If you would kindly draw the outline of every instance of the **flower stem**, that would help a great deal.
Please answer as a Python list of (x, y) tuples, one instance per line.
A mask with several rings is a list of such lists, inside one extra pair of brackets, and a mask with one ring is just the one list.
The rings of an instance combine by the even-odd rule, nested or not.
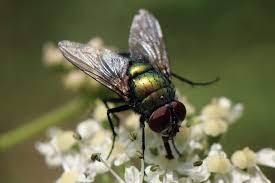
[(100, 160), (106, 167), (110, 172), (116, 179), (119, 183), (125, 183), (125, 181), (111, 168), (101, 157)]
[(83, 97), (79, 97), (49, 113), (41, 117), (23, 125), (23, 126), (19, 127), (4, 134), (0, 134), (0, 151), (2, 151), (6, 150), (19, 143), (21, 143), (49, 127), (49, 126), (58, 124), (67, 120), (74, 116), (78, 115), (82, 113), (88, 108), (89, 104), (89, 100)]

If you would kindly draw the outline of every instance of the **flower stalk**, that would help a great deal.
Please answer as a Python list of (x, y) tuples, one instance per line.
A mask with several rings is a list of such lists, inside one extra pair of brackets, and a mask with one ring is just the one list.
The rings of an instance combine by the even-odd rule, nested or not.
[(4, 151), (7, 150), (17, 144), (21, 143), (34, 136), (40, 133), (49, 127), (55, 125), (59, 124), (68, 120), (75, 116), (78, 116), (89, 107), (89, 102), (86, 98), (82, 97), (79, 97), (62, 106), (51, 112), (34, 120), (4, 134), (1, 134), (0, 139), (0, 151)]

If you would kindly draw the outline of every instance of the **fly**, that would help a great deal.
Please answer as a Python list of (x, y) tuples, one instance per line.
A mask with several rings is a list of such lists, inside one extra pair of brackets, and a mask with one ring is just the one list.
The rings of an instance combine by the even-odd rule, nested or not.
[[(157, 19), (147, 11), (142, 9), (134, 18), (130, 29), (129, 42), (129, 53), (119, 53), (106, 49), (97, 49), (84, 44), (77, 43), (69, 41), (62, 41), (58, 43), (59, 48), (66, 59), (78, 68), (91, 77), (117, 94), (119, 98), (112, 98), (104, 101), (107, 108), (107, 113), (108, 119), (113, 135), (113, 143), (108, 157), (109, 157), (115, 144), (116, 134), (111, 116), (126, 110), (133, 110), (140, 115), (140, 125), (142, 133), (142, 156), (144, 159), (145, 143), (145, 123), (147, 123), (151, 130), (161, 135), (167, 153), (166, 158), (170, 159), (174, 158), (170, 145), (171, 143), (176, 152), (180, 155), (180, 153), (175, 146), (174, 139), (186, 115), (186, 109), (183, 103), (178, 101), (175, 94), (175, 88), (172, 82), (172, 76), (193, 86), (198, 85), (208, 85), (218, 81), (218, 77), (214, 80), (206, 82), (194, 82), (189, 80), (174, 73), (170, 70), (170, 66), (161, 28)], [(108, 103), (121, 103), (121, 106), (110, 108)]]

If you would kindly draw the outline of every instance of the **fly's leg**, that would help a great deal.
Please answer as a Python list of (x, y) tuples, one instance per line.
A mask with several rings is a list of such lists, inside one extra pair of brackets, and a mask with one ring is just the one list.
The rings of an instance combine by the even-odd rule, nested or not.
[(162, 138), (166, 152), (167, 153), (166, 158), (170, 160), (174, 158), (173, 154), (172, 153), (169, 142), (169, 138), (165, 137), (162, 137)]
[(172, 72), (172, 76), (180, 80), (181, 81), (186, 83), (192, 86), (205, 86), (210, 85), (220, 80), (219, 76), (218, 78), (217, 76), (214, 80), (203, 82), (195, 82), (185, 78), (176, 74)]
[(182, 155), (176, 146), (175, 143), (174, 138), (176, 137), (172, 138), (172, 143), (173, 147), (180, 158)]
[(107, 115), (109, 124), (111, 128), (113, 136), (112, 145), (109, 153), (107, 157), (107, 159), (109, 158), (111, 154), (114, 147), (115, 141), (115, 139), (117, 135), (115, 131), (114, 125), (113, 123), (110, 115), (116, 113), (124, 111), (130, 109), (130, 106), (126, 105), (122, 105), (124, 106), (121, 106), (113, 108), (107, 110)]
[[(145, 152), (145, 119), (142, 115), (140, 118), (140, 126), (142, 134), (142, 144), (141, 146), (142, 156), (143, 162), (142, 160), (143, 166), (144, 167), (145, 167), (145, 154), (144, 156)], [(144, 168), (144, 170), (143, 175), (146, 175), (145, 170)]]
[(142, 134), (142, 143), (141, 147), (142, 157), (144, 160), (145, 146), (145, 120), (143, 116), (141, 116), (140, 119), (140, 126)]
[[(170, 117), (170, 125), (174, 126), (173, 127), (173, 133), (175, 133), (179, 132), (178, 128), (179, 128), (177, 124), (176, 123), (177, 120), (175, 114), (173, 107), (172, 107), (170, 103), (169, 108), (170, 112), (172, 115)], [(174, 139), (176, 137), (173, 137), (171, 141), (172, 145), (174, 149), (178, 155), (179, 156), (181, 156), (182, 155), (177, 148), (175, 144)], [(168, 144), (169, 146), (169, 143)], [(170, 149), (170, 146), (169, 147)]]
[[(122, 103), (125, 101), (121, 98), (107, 98), (109, 99), (104, 99), (102, 100), (104, 104), (108, 111), (110, 109), (110, 105), (109, 107), (108, 103), (113, 103), (114, 104), (118, 103)], [(119, 119), (117, 115), (113, 114), (112, 113), (113, 117), (116, 119), (118, 126), (119, 124)]]

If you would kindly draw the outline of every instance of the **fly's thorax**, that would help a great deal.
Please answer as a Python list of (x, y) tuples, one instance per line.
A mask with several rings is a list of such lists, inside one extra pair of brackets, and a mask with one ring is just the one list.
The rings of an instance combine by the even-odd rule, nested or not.
[(131, 77), (130, 84), (132, 99), (135, 104), (135, 110), (145, 116), (149, 116), (154, 110), (160, 106), (170, 102), (174, 99), (175, 95), (174, 87), (168, 79), (163, 75), (157, 71), (153, 69), (152, 65), (145, 63), (135, 63), (129, 67), (129, 71), (130, 79)]
[(139, 75), (148, 71), (153, 70), (153, 69), (152, 65), (145, 63), (137, 62), (133, 64), (132, 64), (129, 69), (129, 74), (131, 78), (134, 78)]

